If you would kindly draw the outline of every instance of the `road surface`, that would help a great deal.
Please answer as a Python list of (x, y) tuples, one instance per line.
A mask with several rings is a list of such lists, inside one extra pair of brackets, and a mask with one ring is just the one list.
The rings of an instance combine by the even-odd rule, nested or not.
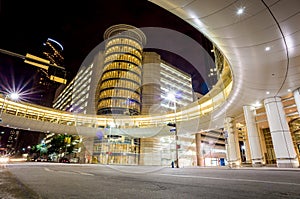
[(229, 198), (244, 199), (242, 198), (269, 199), (283, 198), (294, 199), (300, 199), (300, 169), (258, 168), (247, 168), (231, 169), (226, 167), (212, 168), (179, 168), (147, 166), (120, 166), (88, 164), (68, 164), (46, 163), (21, 163), (6, 165), (6, 170), (9, 171), (19, 184), (28, 189), (25, 193), (28, 195), (24, 198), (60, 199), (64, 198), (69, 199), (85, 199), (101, 198), (140, 199), (173, 198), (180, 199), (185, 198), (189, 199), (200, 198)]

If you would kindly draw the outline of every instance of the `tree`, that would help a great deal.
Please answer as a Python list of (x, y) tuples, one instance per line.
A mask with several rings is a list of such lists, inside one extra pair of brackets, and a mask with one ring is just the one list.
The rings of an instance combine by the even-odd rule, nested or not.
[(63, 152), (66, 152), (70, 154), (73, 153), (74, 145), (71, 144), (73, 140), (73, 136), (69, 135), (59, 134), (55, 134), (57, 135), (54, 135), (48, 147), (48, 154), (56, 153), (59, 154)]
[(47, 155), (48, 152), (47, 147), (44, 143), (43, 143), (36, 145), (31, 148), (30, 150), (30, 154), (33, 155), (34, 160), (35, 159), (41, 156), (46, 155)]

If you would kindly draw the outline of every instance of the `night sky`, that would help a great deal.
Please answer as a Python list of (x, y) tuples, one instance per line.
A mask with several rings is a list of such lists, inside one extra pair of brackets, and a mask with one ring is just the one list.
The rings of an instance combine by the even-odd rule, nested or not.
[[(68, 71), (68, 79), (73, 78), (84, 59), (93, 48), (103, 41), (103, 33), (109, 27), (116, 24), (129, 24), (138, 27), (162, 27), (176, 30), (190, 36), (200, 43), (205, 49), (211, 49), (210, 43), (202, 34), (179, 18), (152, 3), (145, 0), (118, 0), (102, 1), (98, 0), (78, 1), (30, 1), (0, 0), (0, 22), (1, 26), (0, 37), (0, 48), (24, 55), (28, 53), (36, 55), (41, 55), (43, 44), (49, 37), (60, 42), (64, 47), (65, 66)], [(34, 66), (23, 64), (22, 60), (5, 55), (0, 54), (0, 64), (1, 84), (6, 83), (10, 84), (13, 78), (16, 81), (28, 82), (36, 70)], [(201, 77), (195, 69), (191, 66), (186, 61), (164, 53), (162, 58), (174, 65), (184, 66), (184, 68), (179, 68), (195, 76), (193, 83), (194, 90), (201, 92), (207, 92), (201, 87), (202, 83)]]

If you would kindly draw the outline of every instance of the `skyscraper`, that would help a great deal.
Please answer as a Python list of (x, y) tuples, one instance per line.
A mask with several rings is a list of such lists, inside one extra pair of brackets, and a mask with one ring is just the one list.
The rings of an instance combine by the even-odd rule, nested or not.
[[(138, 115), (159, 114), (165, 112), (173, 112), (176, 107), (179, 108), (190, 104), (194, 101), (191, 75), (184, 72), (167, 62), (161, 59), (160, 55), (154, 52), (143, 52), (143, 46), (146, 41), (145, 35), (138, 29), (129, 25), (122, 24), (109, 27), (104, 34), (104, 38), (106, 39), (105, 50), (95, 54), (92, 62), (87, 66), (82, 66), (75, 78), (71, 81), (56, 99), (53, 107), (57, 109), (70, 111), (76, 113), (106, 115)], [(94, 162), (108, 164), (112, 163), (117, 164), (153, 164), (152, 156), (157, 148), (152, 146), (160, 146), (160, 138), (139, 138), (129, 135), (122, 135), (114, 134), (111, 130), (115, 124), (107, 124), (105, 131), (110, 133), (96, 138), (90, 143)], [(173, 100), (168, 99), (168, 92), (175, 92), (177, 98), (175, 104)], [(164, 151), (169, 158), (170, 151)], [(144, 155), (139, 155), (141, 150)]]
[(48, 38), (46, 42), (43, 44), (45, 47), (43, 53), (43, 54), (50, 62), (52, 64), (60, 66), (64, 66), (64, 58), (62, 54), (63, 50), (63, 46), (60, 43), (53, 39), (49, 38)]
[(104, 114), (120, 114), (135, 115), (140, 114), (141, 108), (141, 96), (142, 74), (142, 58), (143, 46), (146, 42), (146, 38), (143, 32), (132, 26), (124, 24), (118, 24), (107, 29), (104, 34), (104, 39), (106, 39), (105, 53), (104, 58), (104, 68), (102, 76), (100, 80), (99, 97), (97, 110), (97, 114), (101, 115)]
[[(36, 103), (43, 106), (52, 107), (52, 104), (54, 99), (55, 91), (59, 86), (61, 83), (54, 81), (50, 78), (54, 77), (66, 78), (66, 73), (65, 71), (55, 67), (49, 67), (48, 70), (41, 68), (38, 69), (34, 77), (34, 81), (33, 86), (34, 89), (37, 94), (35, 99)], [(64, 59), (62, 54), (63, 48), (63, 47), (60, 43), (55, 40), (48, 38), (46, 42), (42, 45), (44, 45), (43, 54), (43, 58), (49, 60), (51, 65), (58, 66), (64, 66)]]
[(54, 108), (78, 113), (95, 114), (125, 114), (130, 115), (156, 113), (169, 111), (172, 112), (174, 106), (167, 97), (168, 92), (173, 92), (177, 94), (176, 104), (177, 108), (183, 107), (193, 102), (194, 96), (191, 75), (184, 72), (162, 59), (159, 54), (152, 52), (143, 52), (142, 46), (146, 41), (145, 35), (138, 29), (129, 25), (122, 24), (109, 27), (104, 34), (104, 38), (108, 38), (106, 41), (105, 51), (96, 54), (89, 66), (82, 66), (75, 77), (54, 100)]

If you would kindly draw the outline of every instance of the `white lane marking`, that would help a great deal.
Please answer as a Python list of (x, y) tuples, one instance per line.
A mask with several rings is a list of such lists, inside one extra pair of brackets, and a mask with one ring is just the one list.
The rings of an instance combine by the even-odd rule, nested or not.
[[(89, 176), (94, 176), (94, 174), (82, 172), (78, 172), (66, 171), (58, 171), (60, 170), (56, 171), (57, 172), (64, 173), (73, 174), (77, 174)], [(55, 171), (48, 168), (44, 168), (44, 170), (49, 172), (53, 172)]]
[(44, 170), (49, 172), (53, 172), (53, 170), (51, 170), (48, 168), (44, 168)]
[(78, 172), (79, 174), (84, 175), (90, 176), (94, 176), (94, 174), (81, 172)]
[(70, 174), (74, 174), (76, 172), (64, 171), (58, 171), (60, 170), (56, 171), (56, 172)]
[(175, 177), (192, 178), (197, 178), (208, 179), (217, 180), (234, 181), (238, 181), (251, 182), (266, 183), (273, 184), (290, 185), (300, 186), (300, 184), (296, 183), (284, 182), (265, 181), (258, 180), (244, 179), (236, 179), (222, 178), (212, 177), (198, 176), (182, 175), (165, 174), (159, 174), (157, 175), (171, 176)]

